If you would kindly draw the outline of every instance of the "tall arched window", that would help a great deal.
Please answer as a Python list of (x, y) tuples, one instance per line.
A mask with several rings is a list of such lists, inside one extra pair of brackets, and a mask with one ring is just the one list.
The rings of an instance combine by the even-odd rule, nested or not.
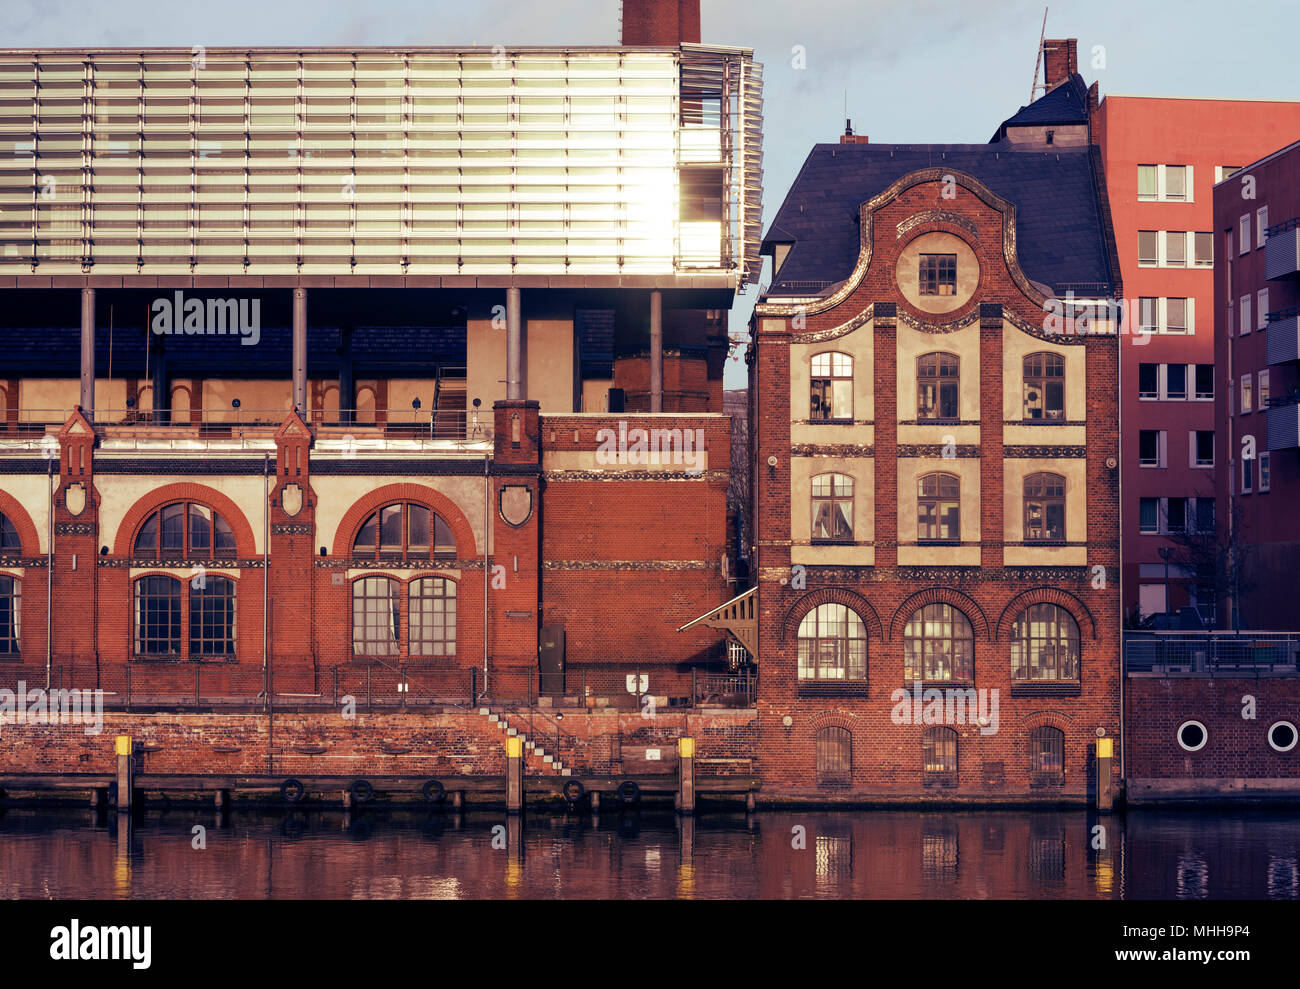
[(943, 726), (931, 726), (924, 731), (922, 741), (923, 773), (928, 783), (943, 782), (955, 784), (958, 770), (958, 735), (954, 728)]
[(456, 549), (450, 526), (439, 516), (428, 508), (416, 503), (401, 502), (388, 505), (371, 514), (361, 525), (354, 540), (352, 554), (354, 558), (379, 560), (439, 557), (455, 557)]
[(1033, 605), (1021, 612), (1011, 630), (1012, 681), (1030, 682), (1041, 681), (1071, 681), (1079, 679), (1080, 639), (1078, 626), (1071, 613), (1056, 605), (1044, 603)]
[(16, 527), (7, 516), (0, 514), (0, 555), (19, 555), (21, 551), (21, 542)]
[(845, 474), (829, 473), (813, 477), (811, 482), (812, 538), (814, 542), (849, 542), (853, 540), (853, 478)]
[(813, 356), (811, 362), (811, 388), (810, 421), (851, 421), (853, 417), (853, 359), (850, 355), (836, 352), (825, 352)]
[(456, 583), (448, 579), (431, 577), (412, 580), (408, 588), (409, 606), (409, 654), (413, 657), (448, 657), (456, 655)]
[(182, 607), (181, 580), (175, 576), (154, 574), (141, 577), (135, 581), (135, 653), (137, 657), (154, 658), (179, 657), (181, 653)]
[(183, 587), (181, 578), (165, 574), (152, 574), (139, 577), (134, 584), (135, 655), (139, 658), (187, 658), (193, 661), (234, 658), (235, 652), (236, 581), (226, 576), (200, 573), (187, 580), (188, 589)]
[(959, 357), (946, 353), (931, 353), (920, 356), (917, 360), (917, 421), (949, 421), (959, 419)]
[(190, 658), (195, 659), (206, 657), (229, 657), (235, 654), (235, 580), (219, 575), (204, 575), (190, 579), (189, 604), (189, 621)]
[(1023, 360), (1024, 420), (1063, 421), (1065, 417), (1064, 400), (1065, 374), (1065, 358), (1059, 354), (1047, 352), (1029, 354)]
[(837, 726), (829, 726), (819, 730), (816, 737), (816, 766), (817, 782), (822, 785), (847, 785), (851, 780), (851, 763), (852, 735), (847, 729)]
[(233, 558), (237, 550), (232, 529), (221, 515), (205, 505), (192, 502), (178, 502), (164, 506), (150, 514), (138, 530), (132, 554), (138, 558), (157, 559), (205, 560), (216, 558)]
[(1029, 744), (1029, 770), (1032, 784), (1040, 785), (1063, 785), (1065, 772), (1064, 743), (1065, 739), (1063, 731), (1051, 726), (1043, 726), (1031, 730)]
[(7, 575), (0, 575), (0, 657), (17, 657), (21, 650), (21, 580)]
[(917, 533), (918, 542), (960, 542), (960, 482), (957, 476), (945, 473), (930, 473), (918, 478)]
[(973, 632), (969, 620), (962, 612), (948, 604), (936, 603), (924, 606), (913, 615), (904, 630), (905, 676), (908, 680), (944, 681), (951, 680), (965, 681), (973, 679)]
[(1026, 476), (1023, 486), (1024, 518), (1024, 537), (1026, 542), (1045, 543), (1064, 542), (1066, 537), (1066, 513), (1065, 478), (1059, 474), (1047, 472), (1038, 472)]
[(400, 653), (401, 633), (401, 598), (399, 582), (393, 578), (377, 576), (359, 578), (353, 582), (353, 653), (358, 656), (395, 656)]
[(864, 624), (857, 614), (842, 604), (827, 603), (818, 606), (803, 617), (798, 630), (798, 676), (800, 680), (861, 681), (866, 679), (866, 636)]

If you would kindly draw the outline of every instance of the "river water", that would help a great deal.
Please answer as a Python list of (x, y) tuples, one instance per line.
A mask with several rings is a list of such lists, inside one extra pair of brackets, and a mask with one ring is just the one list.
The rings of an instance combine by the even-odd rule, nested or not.
[(434, 898), (745, 898), (968, 898), (1171, 899), (1300, 898), (1300, 812), (1146, 812), (1099, 818), (1080, 811), (809, 811), (709, 814), (679, 822), (671, 813), (647, 810), (578, 816), (531, 814), (521, 821), (491, 812), (342, 811), (278, 812), (238, 809), (223, 815), (196, 807), (151, 808), (120, 824), (117, 815), (75, 809), (11, 807), (0, 811), (0, 898), (411, 899)]

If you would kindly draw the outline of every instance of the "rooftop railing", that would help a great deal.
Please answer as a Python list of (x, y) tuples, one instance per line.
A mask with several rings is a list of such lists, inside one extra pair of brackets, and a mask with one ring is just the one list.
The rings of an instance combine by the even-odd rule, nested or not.
[(1126, 672), (1130, 675), (1166, 676), (1175, 675), (1221, 677), (1300, 676), (1300, 633), (1269, 631), (1213, 631), (1131, 631), (1124, 634), (1124, 659)]

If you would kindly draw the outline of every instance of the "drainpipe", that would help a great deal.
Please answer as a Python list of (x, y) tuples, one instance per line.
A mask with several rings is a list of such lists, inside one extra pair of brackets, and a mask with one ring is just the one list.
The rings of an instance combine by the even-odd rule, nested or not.
[[(269, 540), (270, 532), (269, 509), (269, 454), (264, 453), (264, 552), (263, 556), (264, 564), (263, 625), (263, 660), (264, 674), (268, 667), (269, 657)], [(268, 702), (269, 700), (269, 683), (268, 686)]]
[(483, 632), (483, 695), (487, 693), (489, 653), (489, 585), (488, 542), (490, 521), (491, 491), (490, 468), (490, 453), (485, 450), (484, 471), (484, 521), (483, 544), (484, 595), (483, 608), (484, 621)]
[(53, 568), (54, 506), (53, 456), (47, 460), (48, 494), (47, 541), (47, 626), (46, 689), (49, 690), (51, 686), (52, 668), (52, 576)]

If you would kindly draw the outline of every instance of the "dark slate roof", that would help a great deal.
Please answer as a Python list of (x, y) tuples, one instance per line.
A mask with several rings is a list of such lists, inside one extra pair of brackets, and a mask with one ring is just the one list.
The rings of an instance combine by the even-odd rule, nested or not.
[(1009, 126), (1027, 126), (1085, 124), (1088, 120), (1088, 88), (1080, 74), (1074, 73), (1060, 84), (1003, 122), (991, 141), (998, 141)]
[(1028, 278), (1059, 290), (1068, 283), (1102, 283), (1111, 294), (1119, 287), (1118, 263), (1113, 258), (1113, 241), (1097, 149), (1086, 147), (1021, 150), (1010, 144), (948, 145), (818, 144), (813, 148), (774, 219), (764, 243), (764, 253), (772, 253), (774, 243), (794, 243), (770, 290), (778, 295), (807, 293), (844, 279), (851, 274), (859, 253), (859, 206), (908, 173), (930, 167), (949, 168), (969, 174), (1017, 207), (1017, 241), (1021, 266)]

